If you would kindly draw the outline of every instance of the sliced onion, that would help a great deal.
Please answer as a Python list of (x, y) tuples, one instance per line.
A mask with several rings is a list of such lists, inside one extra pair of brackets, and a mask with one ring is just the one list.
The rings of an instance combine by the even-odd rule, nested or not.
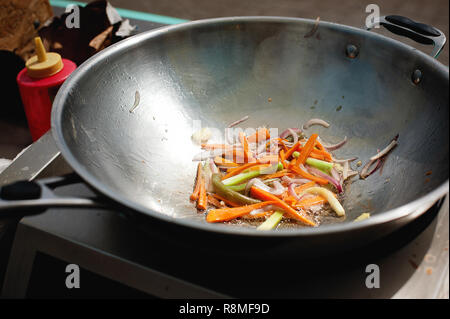
[(230, 128), (239, 124), (245, 121), (250, 117), (248, 116), (246, 116), (228, 125), (228, 128)]
[(291, 135), (295, 136), (296, 134), (298, 137), (298, 134), (302, 133), (302, 130), (298, 128), (289, 128), (287, 129), (281, 133), (279, 137), (282, 139), (284, 139), (290, 136)]
[(379, 159), (384, 156), (388, 154), (398, 143), (396, 139), (393, 139), (389, 145), (384, 149), (376, 155), (370, 158), (370, 162), (371, 161)]
[(309, 128), (311, 126), (316, 125), (320, 125), (327, 128), (331, 125), (325, 121), (321, 119), (315, 118), (313, 118), (303, 125), (303, 129), (305, 130)]
[(345, 162), (344, 163), (343, 168), (343, 172), (342, 176), (343, 180), (346, 180), (348, 178), (349, 162), (347, 161)]
[(275, 189), (272, 193), (272, 194), (277, 195), (282, 195), (285, 190), (285, 189), (281, 184), (279, 181), (275, 181), (272, 183)]
[(342, 193), (343, 190), (339, 180), (337, 180), (334, 178), (313, 167), (309, 166), (308, 165), (307, 169), (310, 173), (319, 177), (321, 177), (328, 180), (330, 183), (334, 185), (339, 193)]
[(213, 174), (219, 173), (219, 169), (218, 168), (214, 162), (214, 160), (212, 159), (210, 159), (209, 162), (210, 169)]
[(336, 150), (340, 148), (344, 145), (346, 144), (347, 140), (347, 136), (345, 136), (343, 140), (340, 142), (332, 145), (324, 144), (321, 139), (320, 141), (322, 144), (327, 150), (328, 151), (332, 151)]
[[(256, 179), (253, 184), (253, 186), (268, 192), (274, 195), (281, 195), (284, 191), (284, 187), (278, 188), (273, 189), (270, 187), (264, 184), (261, 180), (257, 179)], [(274, 184), (276, 183), (275, 181)]]
[(287, 176), (283, 176), (282, 179), (282, 181), (286, 182), (289, 185), (293, 183), (300, 185), (302, 185), (311, 181), (307, 179), (293, 179)]
[(293, 130), (289, 128), (290, 129), (288, 129), (291, 134), (293, 137), (293, 142), (291, 143), (296, 144), (298, 141), (298, 137), (297, 133), (293, 131)]
[(293, 196), (298, 202), (300, 199), (300, 198), (295, 191), (295, 187), (298, 185), (294, 183), (291, 183), (288, 187), (288, 191), (291, 196)]
[(247, 183), (244, 191), (244, 193), (247, 197), (250, 192), (251, 187), (254, 185), (255, 181), (260, 180), (257, 178), (252, 178), (254, 179), (250, 179)]

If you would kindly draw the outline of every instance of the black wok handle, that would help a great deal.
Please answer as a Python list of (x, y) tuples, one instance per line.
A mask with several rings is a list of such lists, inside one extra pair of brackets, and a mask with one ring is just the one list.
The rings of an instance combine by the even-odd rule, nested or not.
[(381, 25), (391, 32), (398, 35), (407, 37), (419, 43), (427, 45), (434, 45), (434, 48), (431, 54), (434, 58), (437, 58), (444, 47), (446, 43), (446, 38), (443, 32), (432, 26), (414, 21), (406, 17), (395, 15), (387, 15), (375, 20), (371, 25), (367, 26), (368, 31), (378, 24)]
[(63, 185), (72, 184), (70, 178), (64, 177), (60, 177), (41, 181), (20, 181), (4, 186), (0, 188), (0, 217), (23, 216), (40, 214), (44, 212), (46, 208), (55, 207), (101, 207), (103, 205), (99, 199), (62, 197), (55, 195), (52, 188)]

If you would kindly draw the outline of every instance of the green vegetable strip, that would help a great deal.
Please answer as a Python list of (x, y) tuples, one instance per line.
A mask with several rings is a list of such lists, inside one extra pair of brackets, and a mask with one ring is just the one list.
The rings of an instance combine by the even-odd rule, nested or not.
[(260, 201), (243, 195), (237, 192), (232, 190), (228, 187), (222, 183), (220, 174), (213, 174), (212, 177), (212, 182), (214, 189), (215, 193), (224, 198), (233, 202), (237, 204), (243, 205), (247, 205), (259, 203)]
[(318, 169), (327, 173), (333, 168), (333, 163), (328, 162), (312, 158), (307, 158), (306, 160), (306, 164), (307, 164)]
[(266, 221), (256, 228), (259, 230), (261, 230), (265, 231), (274, 229), (278, 224), (281, 220), (283, 216), (283, 212), (277, 211), (275, 211)]
[(228, 178), (222, 181), (223, 184), (227, 186), (231, 186), (235, 185), (240, 184), (248, 180), (258, 176), (262, 174), (261, 173), (259, 170), (256, 170), (245, 173), (242, 173)]
[(242, 184), (230, 186), (228, 186), (228, 188), (234, 191), (239, 192), (244, 191), (246, 187), (247, 183), (242, 183)]
[(260, 170), (256, 170), (245, 172), (242, 173), (228, 178), (222, 181), (223, 184), (227, 186), (232, 186), (240, 184), (248, 180), (259, 176), (265, 174), (270, 174), (275, 172), (283, 168), (283, 166), (280, 162), (276, 164), (271, 166)]

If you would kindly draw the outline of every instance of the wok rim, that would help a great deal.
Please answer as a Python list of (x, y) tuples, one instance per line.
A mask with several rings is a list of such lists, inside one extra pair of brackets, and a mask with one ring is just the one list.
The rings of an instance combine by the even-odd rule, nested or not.
[[(270, 16), (239, 16), (207, 19), (192, 21), (175, 25), (161, 27), (135, 35), (112, 45), (91, 57), (80, 65), (61, 86), (54, 100), (51, 116), (51, 129), (53, 137), (58, 148), (65, 159), (73, 169), (81, 178), (95, 189), (114, 201), (135, 211), (164, 222), (173, 223), (180, 226), (202, 231), (218, 233), (229, 235), (259, 237), (301, 237), (324, 236), (353, 231), (361, 231), (408, 217), (416, 218), (425, 212), (440, 199), (449, 194), (449, 179), (425, 195), (396, 208), (381, 212), (365, 220), (355, 223), (349, 221), (345, 222), (314, 227), (301, 227), (293, 229), (284, 229), (268, 232), (263, 232), (248, 227), (230, 227), (202, 222), (187, 218), (175, 218), (144, 206), (127, 198), (98, 179), (86, 169), (75, 157), (64, 139), (62, 127), (62, 117), (66, 99), (70, 90), (90, 67), (112, 54), (124, 48), (131, 47), (142, 40), (147, 40), (169, 32), (187, 29), (192, 27), (217, 23), (236, 22), (278, 22), (283, 23), (294, 22), (314, 25), (316, 21), (311, 19)], [(448, 68), (434, 58), (406, 44), (388, 37), (358, 28), (331, 22), (320, 21), (319, 25), (355, 32), (367, 37), (371, 37), (380, 39), (404, 49), (410, 49), (411, 53), (420, 55), (436, 67), (437, 71), (446, 72), (448, 77)]]

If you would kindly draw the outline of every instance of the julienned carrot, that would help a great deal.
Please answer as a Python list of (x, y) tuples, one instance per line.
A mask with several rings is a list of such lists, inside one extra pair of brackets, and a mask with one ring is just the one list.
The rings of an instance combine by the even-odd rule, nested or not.
[(209, 195), (208, 193), (207, 198), (208, 203), (209, 203), (217, 208), (225, 207), (225, 205), (222, 205), (220, 202), (220, 201), (210, 194)]
[(222, 197), (221, 196), (214, 193), (211, 193), (211, 197), (212, 196), (217, 199), (217, 200), (222, 201), (226, 204), (232, 207), (238, 207), (242, 206), (242, 205), (235, 203)]
[(283, 166), (283, 168), (286, 168), (286, 165), (285, 161), (286, 157), (285, 156), (285, 152), (284, 150), (280, 150), (279, 155), (281, 162)]
[(256, 219), (261, 218), (272, 215), (274, 212), (273, 210), (270, 210), (266, 211), (262, 211), (254, 214), (250, 214), (251, 212), (247, 214), (242, 216), (243, 218), (248, 219)]
[(286, 146), (284, 142), (281, 138), (277, 138), (277, 141), (281, 144), (284, 151), (285, 152), (289, 151), (288, 150), (288, 147)]
[(321, 150), (313, 149), (310, 155), (312, 157), (311, 155), (313, 154), (320, 155), (324, 156), (325, 160), (330, 161), (332, 161), (332, 155), (328, 152), (325, 150)]
[(240, 217), (249, 213), (254, 210), (259, 209), (265, 206), (274, 204), (275, 206), (276, 202), (274, 201), (267, 201), (259, 203), (245, 206), (231, 208), (213, 209), (209, 211), (206, 218), (207, 222), (222, 222), (231, 220)]
[(264, 175), (263, 174), (262, 179), (266, 180), (265, 179), (277, 178), (291, 174), (292, 175), (288, 170), (285, 169), (273, 174)]
[(234, 162), (221, 157), (215, 157), (214, 160), (215, 164), (220, 166), (233, 167), (237, 167), (240, 165)]
[(311, 182), (309, 182), (299, 186), (295, 188), (295, 192), (298, 194), (302, 193), (305, 189), (312, 187), (314, 187), (316, 183), (313, 181)]
[(232, 169), (228, 171), (226, 175), (222, 177), (222, 181), (223, 180), (233, 176), (237, 175), (247, 169), (253, 166), (260, 165), (261, 163), (260, 164), (257, 160), (256, 162), (248, 163)]
[(262, 164), (256, 165), (245, 170), (247, 171), (260, 170), (264, 168), (270, 167), (272, 165), (269, 163), (267, 164)]
[(235, 146), (224, 144), (201, 144), (201, 148), (207, 150), (226, 149), (231, 149)]
[(255, 160), (254, 158), (250, 158), (250, 160), (245, 154), (243, 150), (231, 149), (226, 149), (224, 153), (226, 159), (237, 163), (242, 163), (255, 162)]
[(277, 154), (273, 154), (271, 155), (267, 155), (262, 157), (258, 159), (258, 162), (262, 164), (267, 163), (275, 164), (278, 163), (279, 155)]
[(314, 149), (315, 143), (318, 137), (318, 134), (312, 134), (302, 149), (298, 158), (296, 162), (296, 165), (304, 164), (306, 160), (309, 156), (313, 149)]
[(328, 184), (328, 180), (325, 179), (320, 177), (315, 176), (307, 172), (296, 166), (292, 165), (290, 165), (289, 168), (290, 170), (299, 175), (305, 178), (318, 183), (319, 184), (324, 185)]
[(258, 142), (259, 143), (268, 139), (270, 139), (270, 134), (268, 129), (266, 128), (259, 128), (255, 133), (247, 137), (248, 142), (250, 143), (254, 143)]
[(190, 200), (194, 201), (198, 199), (200, 190), (201, 180), (203, 179), (202, 172), (202, 167), (201, 163), (199, 163), (197, 169), (197, 173), (196, 182), (193, 193), (191, 194), (190, 199)]
[(252, 196), (261, 200), (266, 201), (270, 201), (275, 202), (274, 204), (282, 209), (289, 215), (293, 218), (301, 221), (308, 225), (313, 226), (317, 226), (314, 222), (304, 216), (303, 212), (300, 212), (292, 208), (292, 207), (276, 196), (270, 193), (253, 186), (251, 188), (251, 192)]
[(286, 152), (285, 157), (287, 159), (289, 159), (292, 154), (296, 151), (300, 144), (300, 141), (296, 141), (298, 142), (295, 144)]
[(206, 189), (205, 180), (206, 179), (202, 178), (199, 191), (199, 195), (197, 203), (197, 209), (202, 210), (206, 210), (207, 208), (207, 198)]
[(241, 130), (239, 133), (239, 140), (242, 146), (243, 146), (244, 156), (244, 160), (250, 161), (248, 160), (254, 157), (252, 153), (249, 149), (249, 146), (247, 138), (243, 132)]
[(326, 199), (319, 195), (313, 197), (304, 199), (294, 204), (294, 207), (299, 208), (306, 208), (308, 207), (326, 203)]

